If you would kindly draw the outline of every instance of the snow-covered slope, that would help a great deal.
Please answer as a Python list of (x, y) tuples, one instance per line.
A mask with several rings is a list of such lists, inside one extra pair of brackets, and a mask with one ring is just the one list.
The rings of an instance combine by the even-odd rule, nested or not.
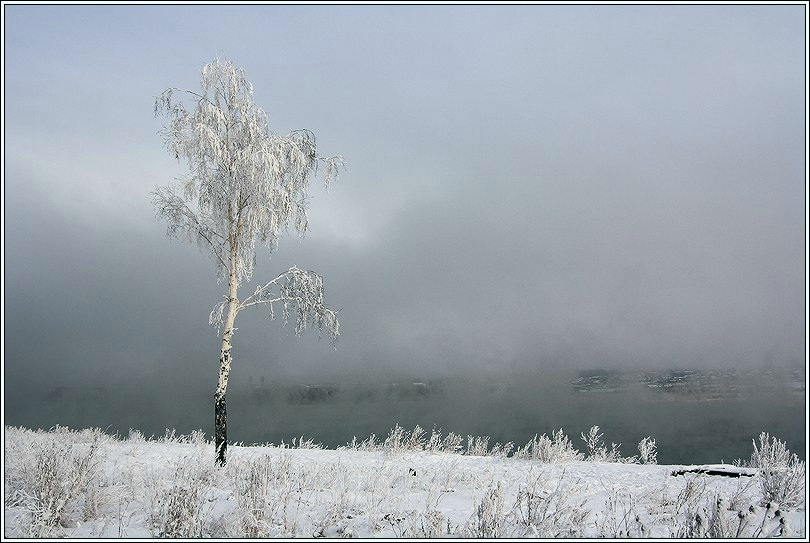
[[(788, 506), (764, 502), (758, 470), (725, 466), (673, 466), (586, 462), (542, 463), (536, 460), (407, 450), (331, 450), (252, 446), (231, 446), (226, 468), (213, 467), (213, 446), (198, 436), (157, 441), (134, 439), (120, 441), (93, 431), (34, 432), (6, 427), (5, 432), (5, 537), (64, 535), (70, 537), (263, 537), (270, 536), (397, 537), (527, 537), (657, 537), (702, 536), (719, 537), (806, 536), (804, 501)], [(703, 472), (725, 471), (729, 475), (712, 475)]]

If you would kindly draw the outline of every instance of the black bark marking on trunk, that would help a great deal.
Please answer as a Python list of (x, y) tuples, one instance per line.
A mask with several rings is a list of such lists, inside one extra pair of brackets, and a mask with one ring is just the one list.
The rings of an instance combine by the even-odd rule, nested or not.
[(227, 440), (226, 395), (227, 383), (231, 360), (230, 353), (230, 347), (222, 350), (220, 356), (220, 367), (217, 388), (214, 395), (215, 423), (215, 450), (216, 456), (215, 461), (217, 465), (224, 466), (226, 462)]
[(215, 437), (216, 459), (216, 465), (224, 466), (226, 462), (227, 438), (226, 409), (226, 402), (224, 394), (215, 394)]

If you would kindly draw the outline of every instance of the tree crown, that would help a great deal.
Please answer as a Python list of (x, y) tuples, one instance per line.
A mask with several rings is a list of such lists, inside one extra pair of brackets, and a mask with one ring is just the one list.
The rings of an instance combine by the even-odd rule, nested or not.
[(154, 194), (158, 214), (167, 220), (169, 235), (184, 235), (212, 251), (221, 279), (231, 273), (242, 279), (250, 279), (255, 265), (256, 243), (261, 242), (274, 251), (282, 234), (292, 225), (301, 236), (307, 231), (307, 190), (310, 180), (322, 168), (327, 186), (337, 175), (344, 162), (340, 156), (319, 157), (314, 135), (309, 130), (297, 130), (283, 137), (269, 131), (266, 112), (255, 104), (252, 84), (246, 79), (244, 71), (227, 61), (217, 59), (202, 68), (200, 92), (169, 88), (155, 100), (155, 114), (166, 114), (168, 122), (161, 131), (167, 147), (176, 157), (188, 161), (189, 173), (179, 179), (179, 185), (158, 188)]

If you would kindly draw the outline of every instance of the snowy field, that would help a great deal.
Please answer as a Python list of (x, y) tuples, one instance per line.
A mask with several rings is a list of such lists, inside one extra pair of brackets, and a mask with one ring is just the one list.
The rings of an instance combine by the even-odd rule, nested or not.
[[(147, 440), (135, 431), (126, 439), (115, 439), (96, 430), (41, 432), (5, 427), (4, 537), (273, 537), (802, 537), (806, 536), (805, 465), (782, 448), (780, 442), (763, 437), (745, 467), (656, 465), (654, 441), (643, 441), (635, 458), (619, 458), (603, 444), (597, 428), (578, 451), (563, 433), (536, 438), (524, 446), (490, 444), (484, 439), (393, 429), (386, 439), (354, 442), (339, 450), (325, 450), (306, 440), (280, 446), (230, 446), (226, 468), (213, 466), (213, 446), (200, 434)], [(697, 469), (731, 472), (735, 477), (701, 473)]]

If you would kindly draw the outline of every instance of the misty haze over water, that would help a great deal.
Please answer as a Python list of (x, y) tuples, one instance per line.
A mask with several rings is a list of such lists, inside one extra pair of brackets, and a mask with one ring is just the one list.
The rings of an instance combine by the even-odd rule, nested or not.
[[(506, 379), (414, 379), (353, 383), (273, 382), (267, 377), (250, 377), (234, 384), (229, 398), (229, 439), (246, 443), (290, 441), (303, 435), (332, 448), (345, 444), (355, 436), (362, 440), (373, 433), (381, 440), (396, 423), (410, 429), (418, 424), (429, 432), (434, 426), (446, 432), (490, 436), (490, 443), (512, 441), (521, 446), (533, 436), (563, 428), (578, 448), (584, 449), (578, 435), (594, 424), (603, 428), (606, 442), (620, 443), (623, 456), (637, 454), (636, 443), (649, 434), (657, 440), (660, 463), (707, 463), (749, 458), (752, 439), (764, 430), (786, 441), (790, 449), (802, 456), (805, 450), (804, 370), (700, 370), (628, 371), (594, 370), (525, 374)], [(6, 424), (47, 428), (57, 424), (78, 428), (93, 426), (126, 435), (130, 427), (160, 437), (168, 427), (183, 433), (202, 428), (210, 438), (212, 425), (210, 388), (201, 382), (191, 387), (167, 381), (162, 388), (56, 387), (7, 403)]]
[(244, 69), (275, 133), (312, 129), (322, 152), (345, 156), (347, 168), (327, 192), (320, 180), (310, 187), (309, 232), (303, 242), (284, 237), (275, 253), (259, 250), (253, 282), (243, 284), (240, 296), (293, 265), (323, 274), (328, 307), (340, 310), (341, 337), (336, 350), (310, 332), (300, 338), (256, 307), (239, 314), (228, 397), (229, 438), (248, 443), (308, 436), (329, 446), (387, 431), (396, 423), (522, 443), (562, 427), (579, 447), (579, 433), (594, 424), (629, 457), (642, 437), (656, 437), (661, 462), (716, 462), (750, 456), (752, 439), (764, 429), (802, 455), (805, 450), (807, 159), (805, 5), (175, 6), (6, 5), (5, 13), (4, 272), (4, 423), (47, 428), (57, 424), (162, 435), (165, 429), (211, 431), (220, 335), (207, 321), (225, 291), (209, 256), (194, 246), (166, 238), (166, 226), (155, 218), (150, 192), (187, 172), (163, 146), (154, 98), (169, 86), (197, 89), (201, 66), (219, 52)]

